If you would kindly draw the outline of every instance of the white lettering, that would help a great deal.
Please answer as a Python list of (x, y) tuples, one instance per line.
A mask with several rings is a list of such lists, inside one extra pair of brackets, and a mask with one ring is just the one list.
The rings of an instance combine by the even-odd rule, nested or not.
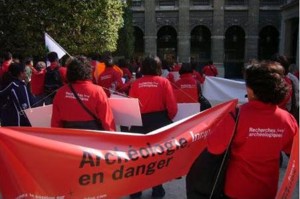
[(264, 128), (255, 128), (249, 127), (249, 137), (258, 137), (275, 138), (281, 138), (283, 135), (284, 129), (280, 129)]

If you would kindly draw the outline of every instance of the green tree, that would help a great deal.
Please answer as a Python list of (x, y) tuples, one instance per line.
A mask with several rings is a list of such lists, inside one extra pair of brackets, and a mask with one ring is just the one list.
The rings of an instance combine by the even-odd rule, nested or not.
[(68, 0), (64, 1), (50, 0), (2, 0), (0, 3), (0, 42), (1, 50), (9, 50), (14, 53), (18, 53), (25, 56), (30, 55), (45, 55), (44, 32), (46, 32), (50, 35), (67, 51), (71, 54), (86, 54), (94, 52), (101, 53), (105, 51), (115, 51), (117, 47), (118, 33), (124, 22), (122, 17), (123, 13), (124, 2), (119, 0)]
[(124, 18), (124, 26), (120, 29), (119, 33), (118, 48), (117, 53), (119, 56), (123, 56), (126, 58), (130, 58), (133, 56), (134, 52), (134, 40), (135, 42), (134, 36), (134, 32), (132, 20), (133, 19), (131, 10), (132, 0), (127, 0), (127, 5), (124, 9), (123, 20)]

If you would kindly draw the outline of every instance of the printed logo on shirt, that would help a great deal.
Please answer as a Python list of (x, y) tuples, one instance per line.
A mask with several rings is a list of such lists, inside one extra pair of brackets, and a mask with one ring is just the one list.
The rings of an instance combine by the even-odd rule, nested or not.
[[(77, 93), (77, 94), (82, 101), (89, 101), (90, 96), (89, 95)], [(66, 92), (65, 95), (66, 93), (65, 98), (73, 99), (76, 99), (73, 93), (71, 92)]]
[(158, 87), (158, 83), (156, 82), (142, 82), (138, 84), (139, 86), (139, 88), (144, 88), (148, 87), (149, 88), (154, 87)]
[(284, 130), (285, 129), (279, 129), (263, 128), (254, 128), (250, 127), (249, 130), (249, 137), (258, 137), (275, 138), (281, 138), (283, 134)]
[(109, 75), (104, 75), (100, 77), (100, 81), (101, 80), (111, 79), (112, 77), (112, 75), (108, 74)]

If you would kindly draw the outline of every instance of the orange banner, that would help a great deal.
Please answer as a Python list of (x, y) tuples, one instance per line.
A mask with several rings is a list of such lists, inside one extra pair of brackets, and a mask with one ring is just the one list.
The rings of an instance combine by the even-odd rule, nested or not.
[(214, 133), (232, 133), (234, 126), (234, 121), (230, 113), (235, 111), (237, 100), (233, 100), (216, 106), (181, 122), (172, 124), (146, 135), (115, 132), (103, 132), (54, 128), (30, 128), (26, 127), (0, 128), (0, 185), (3, 198), (7, 199), (14, 198), (20, 199), (25, 198), (60, 199), (77, 198), (94, 199), (107, 198), (111, 199), (123, 196), (161, 184), (187, 174), (193, 162), (206, 146), (208, 137)]

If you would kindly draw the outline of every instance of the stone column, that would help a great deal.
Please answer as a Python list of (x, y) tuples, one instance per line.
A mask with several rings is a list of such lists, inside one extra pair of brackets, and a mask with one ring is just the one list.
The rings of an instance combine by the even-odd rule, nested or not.
[(157, 42), (156, 20), (155, 10), (156, 6), (156, 5), (154, 0), (149, 1), (149, 0), (148, 1), (144, 1), (145, 5), (145, 33), (144, 37), (145, 47), (144, 51), (146, 56), (151, 54), (152, 55), (156, 55), (157, 53)]
[(248, 28), (246, 37), (245, 54), (245, 61), (246, 63), (249, 59), (253, 59), (253, 58), (257, 59), (258, 57), (258, 49), (259, 29), (259, 0), (250, 0), (252, 1), (248, 1)]
[(218, 69), (219, 75), (220, 76), (224, 76), (225, 72), (224, 67), (224, 37), (225, 39), (224, 32), (224, 1), (226, 0), (216, 0), (218, 1), (213, 1), (214, 4), (213, 9), (213, 26), (211, 39), (212, 41), (212, 50), (211, 54), (212, 56), (212, 60)]
[(179, 62), (189, 62), (190, 60), (190, 39), (189, 20), (189, 12), (190, 4), (189, 0), (180, 0), (179, 3), (179, 8), (178, 6), (179, 11), (178, 38), (177, 36), (178, 41), (177, 50), (178, 54)]

